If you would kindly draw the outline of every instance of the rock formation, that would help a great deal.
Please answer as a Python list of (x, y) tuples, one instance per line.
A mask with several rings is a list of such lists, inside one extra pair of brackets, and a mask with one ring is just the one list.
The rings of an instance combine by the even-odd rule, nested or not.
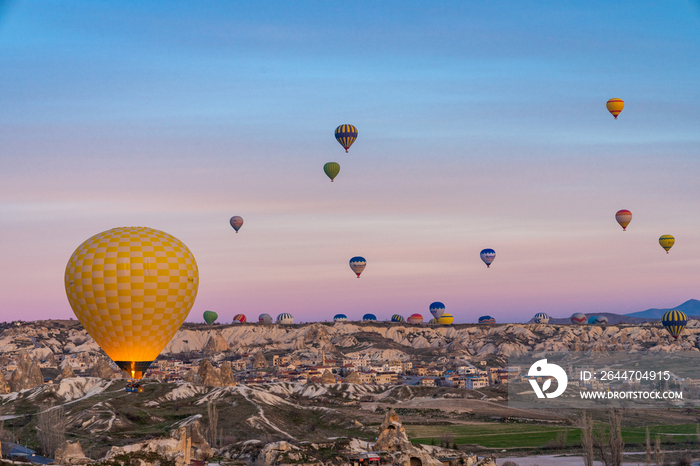
[(220, 332), (217, 332), (209, 338), (206, 344), (203, 349), (204, 354), (210, 355), (216, 353), (230, 351), (230, 347), (226, 340), (223, 337)]
[(400, 421), (399, 417), (392, 408), (386, 413), (385, 418), (379, 429), (380, 433), (372, 450), (379, 451), (386, 451), (390, 453), (407, 450), (411, 445), (406, 433)]
[(263, 353), (260, 351), (258, 351), (255, 356), (254, 359), (253, 368), (257, 369), (260, 368), (265, 368), (269, 367)]
[(329, 371), (331, 370), (325, 370), (325, 371), (322, 375), (320, 382), (326, 384), (332, 384), (336, 383), (335, 376)]
[(5, 378), (4, 374), (0, 373), (0, 394), (6, 394), (11, 392), (11, 390), (10, 386)]
[(285, 441), (276, 442), (267, 444), (260, 452), (251, 466), (269, 466), (279, 464), (278, 457), (282, 455), (286, 456), (289, 461), (299, 462), (302, 458), (299, 448)]
[(220, 387), (224, 385), (223, 384), (220, 375), (219, 370), (214, 367), (208, 360), (204, 359), (200, 363), (197, 375), (200, 384), (206, 386)]
[(103, 358), (99, 358), (96, 364), (93, 365), (90, 371), (90, 376), (95, 377), (106, 379), (112, 379), (113, 371), (108, 362)]
[(63, 466), (83, 465), (94, 461), (85, 456), (79, 441), (73, 442), (67, 441), (55, 451), (55, 462)]
[(62, 370), (62, 373), (57, 377), (57, 381), (63, 380), (64, 379), (76, 377), (76, 376), (72, 367), (70, 364), (65, 364)]
[(221, 381), (223, 386), (232, 386), (236, 385), (234, 375), (229, 361), (224, 361), (221, 365), (220, 369), (219, 369)]
[(38, 366), (34, 360), (29, 357), (26, 353), (23, 352), (19, 354), (17, 368), (13, 373), (9, 381), (10, 389), (14, 392), (35, 387), (43, 384), (44, 379)]

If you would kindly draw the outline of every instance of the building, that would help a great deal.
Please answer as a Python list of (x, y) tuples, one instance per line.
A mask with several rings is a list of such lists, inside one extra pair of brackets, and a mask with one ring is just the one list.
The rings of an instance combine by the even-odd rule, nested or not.
[(472, 390), (481, 388), (488, 387), (489, 383), (488, 382), (488, 378), (484, 376), (479, 377), (467, 377), (465, 385), (467, 389), (472, 389)]

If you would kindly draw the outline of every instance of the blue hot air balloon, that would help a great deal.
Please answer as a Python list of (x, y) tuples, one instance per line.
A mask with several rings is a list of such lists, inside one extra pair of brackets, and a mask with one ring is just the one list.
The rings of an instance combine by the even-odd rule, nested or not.
[(535, 323), (540, 324), (546, 324), (548, 323), (550, 318), (549, 317), (546, 313), (537, 313), (534, 317), (533, 319)]
[(662, 318), (662, 324), (671, 335), (676, 339), (677, 339), (687, 325), (688, 319), (685, 313), (677, 310), (672, 310), (665, 313)]
[(496, 323), (495, 319), (493, 317), (486, 315), (488, 316), (483, 316), (478, 319), (478, 323), (481, 324), (492, 324)]
[(405, 322), (405, 318), (403, 316), (396, 314), (394, 314), (391, 318), (391, 322), (400, 323)]
[(495, 260), (496, 254), (495, 250), (487, 248), (488, 249), (484, 249), (480, 252), (480, 256), (482, 260), (487, 266), (487, 268), (490, 268), (490, 264)]
[(282, 313), (277, 316), (277, 323), (280, 324), (285, 325), (289, 325), (293, 324), (294, 320), (292, 315), (288, 313)]
[(347, 321), (347, 316), (344, 314), (336, 314), (334, 317), (334, 321), (337, 322), (342, 322)]
[(351, 268), (356, 274), (359, 279), (360, 275), (366, 266), (366, 260), (360, 256), (356, 256), (350, 259), (349, 264)]
[(368, 313), (363, 316), (362, 321), (365, 322), (372, 321), (376, 321), (377, 319), (375, 315), (373, 314)]
[(430, 304), (429, 309), (430, 313), (436, 318), (439, 319), (441, 315), (445, 312), (445, 305), (441, 302), (434, 302)]

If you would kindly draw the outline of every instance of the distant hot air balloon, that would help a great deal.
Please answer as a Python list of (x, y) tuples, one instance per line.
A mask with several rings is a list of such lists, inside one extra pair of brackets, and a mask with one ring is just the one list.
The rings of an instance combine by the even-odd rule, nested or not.
[(439, 319), (441, 315), (445, 312), (445, 305), (441, 302), (432, 302), (429, 307), (429, 311), (434, 317)]
[(623, 231), (626, 231), (626, 227), (628, 226), (632, 219), (632, 214), (629, 210), (624, 209), (617, 211), (615, 216), (616, 220), (620, 225), (623, 229)]
[(448, 313), (444, 313), (438, 318), (437, 319), (439, 324), (444, 325), (449, 325), (453, 323), (454, 319), (452, 315)]
[(495, 319), (493, 317), (486, 315), (488, 316), (485, 316), (479, 317), (478, 322), (480, 324), (492, 324), (496, 323)]
[(365, 314), (362, 319), (363, 322), (376, 321), (377, 319), (375, 315), (370, 313), (366, 314)]
[(233, 318), (233, 323), (245, 323), (246, 321), (247, 320), (245, 315), (241, 314), (236, 314)]
[(608, 323), (608, 318), (604, 316), (595, 316), (594, 319), (594, 324), (604, 325)]
[(218, 316), (219, 315), (215, 312), (207, 310), (208, 311), (204, 311), (203, 316), (204, 319), (206, 323), (210, 325), (217, 320)]
[(261, 324), (272, 324), (273, 320), (271, 316), (269, 314), (265, 313), (261, 314), (260, 315), (258, 321)]
[(428, 324), (435, 325), (439, 324), (438, 323), (438, 319), (434, 317), (428, 321)]
[(406, 321), (410, 324), (419, 324), (423, 322), (423, 318), (421, 314), (417, 313), (413, 313)]
[(340, 170), (340, 166), (338, 163), (334, 162), (329, 162), (324, 165), (323, 169), (325, 173), (331, 180), (332, 183), (334, 179), (337, 175), (338, 175)]
[(549, 317), (546, 313), (538, 313), (533, 317), (534, 323), (541, 324), (546, 324), (548, 323), (550, 318)]
[(357, 128), (352, 125), (345, 124), (337, 127), (335, 131), (335, 137), (338, 142), (344, 147), (347, 153), (349, 148), (355, 141), (358, 135)]
[(70, 304), (79, 321), (96, 342), (117, 365), (135, 379), (140, 379), (149, 366), (175, 334), (188, 315), (197, 295), (199, 275), (195, 258), (185, 244), (170, 234), (144, 227), (121, 227), (102, 232), (83, 242), (70, 257), (65, 272), (65, 289)]
[(662, 323), (666, 330), (675, 338), (673, 339), (678, 339), (678, 337), (682, 332), (686, 326), (688, 320), (686, 314), (680, 311), (676, 310), (672, 310), (665, 313), (662, 318)]
[(666, 250), (667, 254), (675, 242), (675, 238), (671, 235), (662, 235), (659, 239), (659, 243), (664, 250)]
[(577, 325), (586, 324), (587, 322), (587, 318), (585, 314), (581, 313), (575, 313), (571, 316), (571, 320), (572, 324), (579, 324)]
[(241, 216), (233, 216), (230, 220), (231, 225), (237, 233), (243, 224), (244, 222)]
[(358, 256), (354, 256), (356, 257), (351, 258), (349, 262), (351, 268), (356, 274), (358, 279), (359, 277), (360, 279), (360, 275), (365, 268), (366, 266), (366, 260), (362, 257)]
[(289, 325), (293, 324), (294, 320), (292, 315), (288, 313), (282, 313), (277, 316), (277, 321), (276, 319), (277, 324), (285, 325)]
[(488, 249), (484, 249), (480, 252), (480, 256), (482, 260), (487, 266), (487, 268), (490, 268), (490, 264), (495, 260), (496, 254), (495, 250), (486, 248)]
[(400, 323), (405, 322), (405, 318), (403, 316), (396, 314), (394, 314), (391, 318), (391, 322)]
[(616, 120), (617, 117), (624, 108), (624, 100), (617, 98), (612, 98), (607, 101), (606, 106), (607, 110), (613, 115)]
[(347, 321), (347, 316), (344, 314), (336, 314), (334, 317), (334, 322), (342, 322)]

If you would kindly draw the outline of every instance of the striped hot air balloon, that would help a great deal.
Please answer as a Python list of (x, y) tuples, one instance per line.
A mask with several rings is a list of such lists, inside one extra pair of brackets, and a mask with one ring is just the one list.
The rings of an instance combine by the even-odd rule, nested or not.
[(438, 323), (438, 319), (434, 317), (428, 321), (428, 324), (435, 325), (439, 324)]
[(572, 324), (578, 324), (576, 325), (586, 324), (587, 322), (587, 318), (585, 314), (581, 313), (575, 313), (571, 316), (571, 320)]
[(261, 313), (258, 319), (258, 322), (262, 324), (272, 324), (273, 320), (271, 316), (269, 314), (265, 313), (262, 314)]
[(405, 322), (405, 318), (403, 316), (396, 314), (394, 314), (391, 318), (391, 322), (400, 323), (401, 323)]
[(496, 323), (495, 319), (493, 317), (486, 315), (487, 316), (483, 316), (479, 317), (478, 322), (480, 324), (492, 324)]
[(410, 324), (419, 324), (423, 322), (423, 317), (422, 315), (418, 313), (413, 313), (406, 321)]
[(334, 322), (342, 322), (347, 321), (347, 316), (344, 314), (336, 314), (334, 317)]
[(480, 256), (482, 260), (487, 266), (487, 268), (490, 268), (491, 263), (493, 262), (496, 256), (496, 254), (495, 250), (489, 248), (485, 249), (484, 249), (480, 252)]
[(233, 323), (245, 323), (246, 321), (246, 316), (242, 314), (236, 314), (233, 318)]
[(662, 235), (659, 239), (659, 243), (664, 250), (666, 250), (667, 254), (668, 254), (671, 248), (675, 243), (675, 238), (671, 235)]
[(277, 324), (286, 325), (290, 325), (294, 323), (294, 320), (292, 315), (288, 313), (282, 313), (278, 315), (276, 320)]
[(449, 325), (453, 323), (454, 319), (452, 315), (448, 313), (444, 313), (437, 319), (439, 324), (444, 325)]
[(356, 256), (350, 259), (349, 264), (351, 268), (356, 274), (359, 279), (360, 275), (366, 266), (366, 260), (360, 256)]
[(616, 220), (620, 225), (623, 229), (623, 231), (626, 231), (626, 227), (628, 226), (632, 219), (632, 214), (629, 210), (623, 209), (618, 211), (615, 215)]
[(347, 153), (349, 148), (355, 141), (358, 135), (357, 128), (352, 125), (344, 124), (337, 127), (335, 131), (335, 137), (338, 142), (344, 147)]
[(680, 311), (676, 310), (672, 310), (665, 313), (662, 318), (662, 324), (671, 335), (676, 339), (677, 339), (685, 328), (687, 324), (688, 320), (686, 314)]
[(331, 182), (333, 182), (335, 177), (339, 174), (340, 169), (340, 165), (338, 163), (334, 162), (329, 162), (324, 165), (323, 169), (326, 175), (330, 178)]
[(534, 323), (541, 324), (546, 324), (548, 323), (550, 318), (549, 317), (546, 313), (537, 313), (534, 317), (533, 319)]
[(607, 101), (606, 106), (607, 109), (614, 117), (616, 119), (624, 107), (624, 100), (617, 98), (612, 98)]

